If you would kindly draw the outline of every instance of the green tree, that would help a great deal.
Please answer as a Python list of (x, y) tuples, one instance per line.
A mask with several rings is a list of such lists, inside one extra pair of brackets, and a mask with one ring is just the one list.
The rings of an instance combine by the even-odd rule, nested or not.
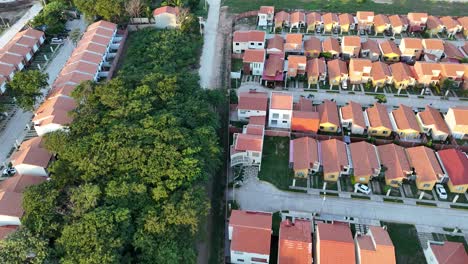
[(86, 15), (89, 19), (93, 20), (97, 18), (102, 18), (109, 21), (114, 22), (120, 22), (125, 14), (125, 6), (126, 0), (98, 0), (94, 1), (84, 0), (74, 0), (75, 6)]
[(11, 234), (5, 240), (0, 240), (0, 263), (21, 264), (25, 263), (36, 264), (40, 264), (45, 263), (49, 253), (49, 248), (47, 240), (39, 237), (35, 235), (26, 228), (22, 227), (17, 231)]
[(44, 6), (43, 10), (31, 21), (31, 26), (35, 27), (43, 25), (46, 25), (46, 33), (51, 34), (57, 34), (64, 31), (65, 25), (66, 20), (63, 15), (63, 11), (67, 8), (66, 4), (60, 1), (51, 2)]
[(39, 70), (30, 70), (26, 71), (17, 72), (11, 81), (7, 84), (7, 88), (10, 92), (12, 96), (16, 99), (18, 106), (25, 110), (33, 110), (39, 96), (41, 96), (41, 89), (46, 87), (48, 85), (47, 81), (48, 75), (40, 72)]
[(82, 34), (80, 30), (81, 29), (75, 28), (77, 29), (73, 29), (70, 33), (70, 35), (69, 35), (72, 42), (75, 46), (76, 46), (78, 42), (81, 38)]
[(387, 101), (386, 96), (383, 94), (378, 94), (374, 96), (377, 101), (379, 102), (377, 103), (386, 103)]

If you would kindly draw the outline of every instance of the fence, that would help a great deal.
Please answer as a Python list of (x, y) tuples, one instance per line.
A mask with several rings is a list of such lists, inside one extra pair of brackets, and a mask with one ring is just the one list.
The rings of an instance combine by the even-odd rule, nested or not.
[(258, 10), (253, 10), (255, 11), (250, 11), (242, 13), (235, 15), (233, 21), (234, 23), (238, 21), (237, 20), (244, 18), (256, 16), (255, 17), (258, 15)]
[(273, 130), (265, 130), (265, 135), (267, 136), (284, 137), (290, 137), (290, 133), (291, 134), (289, 131)]

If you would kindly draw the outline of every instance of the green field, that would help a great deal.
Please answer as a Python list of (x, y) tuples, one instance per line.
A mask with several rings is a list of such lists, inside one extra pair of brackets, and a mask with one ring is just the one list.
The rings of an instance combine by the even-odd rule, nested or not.
[(433, 15), (441, 15), (462, 16), (468, 14), (468, 4), (464, 3), (458, 3), (442, 2), (419, 0), (393, 0), (393, 4), (381, 4), (375, 3), (370, 0), (331, 0), (327, 1), (323, 0), (223, 0), (222, 3), (230, 8), (230, 12), (235, 13), (239, 13), (252, 10), (258, 10), (259, 6), (264, 5), (270, 5), (275, 6), (276, 10), (283, 9), (293, 9), (316, 10), (327, 12), (332, 12), (343, 13), (341, 12), (354, 13), (357, 11), (373, 11), (377, 13), (392, 14), (405, 14), (412, 11), (429, 13)]
[(293, 177), (293, 173), (289, 166), (289, 137), (265, 137), (264, 142), (262, 159), (261, 170), (259, 174), (259, 179), (270, 182), (278, 188), (284, 190), (289, 190), (289, 186), (292, 185)]

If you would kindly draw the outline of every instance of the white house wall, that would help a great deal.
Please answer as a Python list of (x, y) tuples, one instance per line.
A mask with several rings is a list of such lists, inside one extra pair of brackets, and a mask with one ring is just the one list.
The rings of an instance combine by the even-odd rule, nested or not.
[(13, 225), (17, 226), (21, 225), (21, 223), (19, 217), (4, 215), (0, 215), (0, 226)]
[(25, 175), (40, 176), (44, 176), (44, 177), (48, 176), (47, 172), (46, 172), (45, 168), (37, 166), (26, 164), (22, 164), (15, 166), (15, 168), (20, 175)]
[[(270, 109), (269, 116), (269, 126), (272, 127), (290, 129), (291, 126), (292, 110), (284, 110)], [(275, 125), (272, 121), (277, 119), (277, 123)], [(278, 118), (272, 118), (276, 115), (274, 114), (278, 114)]]

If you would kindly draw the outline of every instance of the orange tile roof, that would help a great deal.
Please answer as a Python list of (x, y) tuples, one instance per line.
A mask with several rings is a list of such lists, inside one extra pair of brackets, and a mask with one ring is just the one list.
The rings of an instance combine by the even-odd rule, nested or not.
[(318, 223), (316, 228), (317, 230), (317, 246), (319, 261), (318, 263), (323, 264), (346, 264), (355, 263), (355, 248), (354, 243), (351, 232), (348, 226), (343, 224), (335, 223), (334, 224)]
[(366, 112), (369, 120), (369, 126), (373, 128), (384, 127), (388, 129), (392, 130), (392, 127), (387, 108), (384, 105), (377, 103), (372, 107), (366, 108)]
[(23, 175), (15, 174), (14, 176), (0, 182), (0, 190), (4, 191), (20, 193), (24, 192), (26, 188), (30, 186), (39, 184), (45, 181), (46, 181), (46, 177), (38, 176), (27, 175)]
[(284, 62), (284, 56), (281, 54), (270, 54), (268, 59), (266, 60), (265, 64), (264, 75), (267, 76), (276, 76), (277, 73), (279, 73), (283, 72)]
[(329, 78), (332, 78), (333, 79), (339, 76), (347, 75), (348, 73), (348, 71), (347, 66), (345, 62), (339, 59), (335, 59), (335, 60), (330, 61), (327, 63), (328, 71)]
[(322, 17), (320, 13), (316, 12), (311, 12), (306, 15), (306, 21), (308, 25), (319, 23), (321, 23), (321, 21)]
[(349, 74), (352, 75), (353, 75), (357, 73), (361, 74), (363, 73), (365, 69), (372, 69), (372, 61), (368, 59), (356, 58), (352, 58), (350, 59), (349, 68)]
[(400, 104), (398, 109), (392, 111), (393, 116), (396, 124), (399, 130), (403, 130), (410, 129), (418, 131), (421, 131), (414, 113), (411, 107), (401, 104)]
[(373, 53), (380, 55), (381, 53), (378, 42), (374, 40), (368, 39), (366, 42), (362, 42), (361, 45), (361, 50), (369, 50)]
[(315, 37), (310, 37), (308, 40), (304, 41), (304, 50), (306, 51), (310, 51), (315, 50), (319, 52), (319, 54), (322, 50), (322, 45), (321, 40)]
[(427, 20), (429, 14), (425, 13), (410, 12), (407, 16), (408, 20), (415, 22), (419, 22), (423, 23), (424, 20)]
[(440, 63), (442, 69), (441, 74), (443, 78), (447, 78), (451, 77), (455, 80), (456, 79), (462, 80), (461, 79), (467, 70), (467, 64), (446, 63), (445, 63)]
[(241, 92), (239, 95), (238, 109), (245, 110), (250, 110), (265, 111), (266, 113), (268, 106), (268, 95), (267, 93), (252, 91), (248, 91), (250, 92)]
[(283, 264), (312, 264), (312, 249), (311, 226), (311, 221), (297, 219), (293, 224), (288, 220), (282, 221), (280, 224), (279, 236), (278, 259), (278, 263)]
[(423, 62), (417, 61), (414, 66), (414, 69), (418, 80), (419, 80), (425, 77), (437, 77), (437, 81), (441, 73), (441, 65), (438, 63)]
[(117, 24), (103, 20), (102, 20), (95, 22), (89, 25), (87, 29), (87, 31), (92, 30), (96, 28), (101, 28), (106, 29), (111, 31), (115, 31), (117, 28)]
[(418, 115), (423, 125), (427, 126), (429, 125), (433, 125), (435, 126), (435, 130), (445, 133), (449, 134), (450, 132), (448, 127), (439, 111), (429, 106), (426, 106), (425, 110), (418, 113)]
[(382, 42), (381, 41), (380, 46), (381, 50), (384, 55), (394, 53), (398, 55), (401, 55), (401, 51), (400, 50), (393, 41), (387, 40), (386, 40)]
[(371, 75), (373, 80), (382, 80), (391, 78), (393, 76), (389, 65), (384, 63), (385, 62), (378, 61), (376, 61), (372, 63)]
[(292, 110), (293, 108), (293, 97), (292, 95), (288, 93), (276, 92), (272, 92), (271, 95), (270, 109), (288, 110)]
[(451, 183), (456, 186), (459, 185), (463, 185), (468, 184), (468, 158), (465, 153), (461, 152), (460, 150), (452, 149), (444, 149), (446, 150), (441, 150), (437, 152), (446, 172), (449, 177)]
[(298, 103), (294, 105), (294, 110), (309, 112), (315, 112), (315, 108), (312, 101), (303, 97), (301, 97), (298, 102)]
[(277, 49), (281, 51), (284, 51), (284, 38), (279, 35), (274, 35), (274, 37), (267, 40), (267, 49)]
[(15, 45), (15, 43), (8, 43), (2, 50), (2, 52), (19, 55), (19, 56), (26, 57), (27, 54), (32, 54), (32, 48), (19, 45)]
[(461, 24), (464, 29), (468, 29), (468, 16), (463, 16), (465, 17), (461, 17), (456, 20)]
[(22, 62), (24, 58), (21, 56), (13, 54), (7, 53), (2, 53), (4, 54), (0, 54), (0, 63), (3, 64), (13, 65), (16, 67)]
[(391, 64), (390, 66), (394, 80), (398, 82), (409, 80), (412, 78), (414, 78), (413, 74), (410, 68), (406, 63), (399, 62), (397, 63)]
[(299, 65), (304, 65), (306, 68), (307, 60), (306, 56), (293, 55), (289, 55), (288, 58), (288, 75), (292, 77), (296, 76), (298, 72)]
[(422, 45), (422, 40), (417, 38), (403, 38), (400, 43), (400, 47), (404, 42), (405, 48), (422, 50), (423, 46)]
[(249, 124), (256, 125), (258, 125), (265, 126), (266, 122), (266, 116), (251, 116), (249, 119)]
[[(248, 211), (232, 210), (228, 225), (233, 228), (233, 231), (231, 245), (231, 250), (269, 255), (270, 251), (272, 220), (272, 213), (254, 212)], [(255, 236), (255, 240), (251, 238)]]
[(378, 27), (379, 26), (385, 26), (390, 24), (390, 20), (389, 19), (386, 15), (380, 14), (379, 14), (375, 16), (373, 22), (374, 20), (374, 25)]
[(293, 169), (298, 170), (311, 169), (314, 163), (319, 162), (318, 144), (316, 140), (312, 138), (308, 137), (303, 137), (292, 140), (293, 154)]
[(243, 227), (261, 229), (271, 231), (272, 225), (272, 214), (265, 212), (259, 212), (239, 210), (232, 210), (231, 215), (229, 219), (229, 225), (235, 227)]
[(329, 140), (321, 141), (322, 160), (323, 170), (324, 174), (337, 172), (342, 171), (344, 167), (349, 165), (349, 161), (348, 161), (345, 143), (336, 139), (331, 139)]
[(464, 264), (468, 263), (468, 255), (466, 251), (463, 243), (446, 241), (442, 245), (431, 243), (430, 247), (436, 259), (438, 264)]
[(451, 17), (452, 16), (445, 16), (440, 18), (441, 23), (445, 26), (447, 30), (450, 30), (458, 27), (461, 26), (459, 22)]
[(315, 58), (307, 61), (307, 66), (306, 70), (307, 74), (308, 77), (315, 76), (317, 77), (325, 73), (326, 73), (326, 64), (324, 58)]
[(259, 13), (266, 14), (274, 14), (274, 10), (275, 10), (274, 6), (261, 6), (259, 10)]
[(96, 27), (92, 29), (88, 28), (88, 30), (83, 34), (82, 38), (84, 38), (95, 35), (109, 39), (111, 39), (114, 34), (114, 29), (102, 27)]
[(364, 20), (367, 21), (372, 21), (372, 20), (374, 16), (374, 12), (366, 11), (358, 11), (356, 14), (357, 19), (361, 21), (361, 20), (364, 21)]
[(9, 78), (9, 75), (15, 71), (15, 67), (13, 65), (1, 64), (0, 65), (0, 76), (4, 76), (5, 78)]
[(341, 48), (339, 43), (337, 39), (331, 37), (327, 37), (322, 43), (322, 47), (324, 52), (334, 52), (339, 53), (341, 52)]
[(262, 135), (263, 137), (264, 131), (264, 126), (260, 125), (250, 124), (249, 122), (249, 124), (245, 126), (245, 134), (254, 135)]
[(45, 148), (43, 144), (43, 140), (42, 137), (36, 137), (29, 140), (23, 142), (18, 150), (11, 157), (11, 161), (14, 167), (20, 165), (24, 165), (22, 164), (36, 166), (46, 168), (52, 156)]
[(391, 25), (392, 27), (396, 27), (403, 26), (403, 21), (399, 15), (393, 15), (388, 17)]
[(302, 41), (303, 37), (302, 34), (298, 34), (295, 33), (291, 34), (286, 34), (286, 37), (285, 50), (301, 50), (302, 48)]
[(377, 146), (378, 151), (381, 162), (387, 169), (385, 172), (385, 178), (388, 180), (405, 178), (410, 171), (411, 173), (411, 168), (404, 149), (403, 147), (391, 143), (389, 144)]
[(392, 242), (388, 234), (388, 232), (381, 227), (373, 226), (369, 226), (369, 233), (366, 235), (357, 236), (356, 240), (360, 250), (360, 259), (362, 264), (371, 264), (375, 263), (390, 264), (396, 264), (395, 250)]
[(375, 146), (365, 141), (356, 142), (349, 145), (354, 172), (355, 177), (374, 175), (375, 170), (380, 170), (380, 165), (377, 154), (377, 150)]
[(361, 47), (361, 40), (359, 36), (344, 36), (343, 39), (342, 45), (344, 46), (357, 47)]
[(455, 119), (455, 123), (458, 125), (468, 125), (468, 107), (453, 107), (448, 110), (452, 109)]
[(65, 97), (55, 97), (45, 101), (37, 110), (34, 117), (32, 121), (40, 126), (53, 123), (54, 124), (65, 125), (71, 123), (73, 119), (68, 113), (76, 108), (76, 104), (73, 99)]
[(352, 120), (353, 124), (361, 127), (366, 128), (366, 124), (364, 118), (362, 107), (361, 105), (353, 101), (349, 101), (349, 103), (345, 106), (341, 107), (341, 111), (343, 119), (348, 120)]
[(15, 217), (20, 217), (23, 215), (24, 211), (22, 208), (22, 193), (11, 192), (7, 191), (0, 191), (0, 215)]
[(278, 24), (284, 22), (289, 22), (290, 20), (290, 14), (284, 11), (281, 11), (276, 13), (274, 18), (275, 24)]
[(427, 20), (427, 28), (430, 29), (436, 29), (442, 26), (442, 23), (438, 17), (433, 16), (429, 16)]
[(265, 59), (266, 51), (263, 49), (254, 49), (256, 50), (247, 49), (244, 54), (243, 57), (243, 62), (246, 63), (263, 63)]
[(428, 148), (424, 146), (420, 146), (416, 147), (406, 148), (408, 159), (411, 165), (415, 170), (417, 177), (418, 181), (425, 182), (437, 181), (439, 179), (439, 175), (443, 175), (444, 174), (435, 154), (434, 150)]
[(317, 132), (319, 128), (320, 120), (319, 115), (317, 112), (305, 111), (293, 111), (293, 113), (291, 123), (291, 130), (295, 131), (317, 133)]
[(249, 30), (251, 31), (235, 31), (233, 34), (233, 42), (248, 42), (250, 41), (261, 42), (265, 41), (266, 34), (265, 31)]
[(443, 51), (444, 49), (443, 40), (437, 39), (423, 39), (422, 42), (424, 49), (433, 50), (439, 50)]
[(338, 126), (340, 125), (339, 116), (336, 102), (333, 102), (329, 100), (324, 100), (324, 102), (317, 107), (317, 109), (320, 115), (320, 123), (330, 123), (335, 125)]
[(354, 24), (354, 18), (351, 14), (345, 13), (338, 15), (338, 20), (340, 25), (347, 25)]
[(99, 70), (98, 65), (90, 63), (88, 63), (84, 61), (81, 61), (76, 63), (70, 64), (68, 64), (62, 69), (61, 74), (63, 76), (73, 73), (77, 72), (90, 75), (91, 75), (93, 78), (98, 71)]
[(303, 22), (305, 23), (306, 17), (304, 12), (297, 11), (292, 13), (291, 12), (290, 19), (291, 24)]
[(327, 13), (323, 15), (322, 16), (323, 23), (326, 24), (324, 25), (329, 24), (338, 23), (338, 18), (337, 14), (333, 13)]
[(236, 151), (253, 151), (260, 152), (262, 151), (263, 141), (263, 137), (262, 135), (242, 134), (237, 134), (237, 138), (236, 143), (234, 147)]
[(162, 7), (161, 7), (154, 9), (153, 14), (153, 16), (157, 16), (162, 14), (167, 13), (174, 15), (178, 15), (179, 13), (179, 9), (178, 7), (164, 6)]

